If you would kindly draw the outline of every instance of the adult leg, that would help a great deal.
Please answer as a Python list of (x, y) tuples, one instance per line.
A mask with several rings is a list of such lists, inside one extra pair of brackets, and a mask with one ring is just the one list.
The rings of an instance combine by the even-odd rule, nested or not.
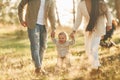
[(85, 38), (85, 50), (88, 57), (88, 59), (90, 63), (92, 68), (99, 68), (97, 67), (101, 65), (100, 64), (98, 56), (98, 49), (100, 41), (100, 36), (98, 36), (94, 33), (90, 34), (87, 32), (86, 31)]
[(98, 50), (100, 42), (100, 39), (101, 37), (94, 34), (91, 42), (91, 49), (93, 60), (92, 67), (97, 69), (100, 65), (99, 59)]
[(28, 34), (30, 42), (30, 45), (32, 58), (36, 68), (39, 68), (41, 66), (39, 54), (39, 30), (37, 25), (35, 28), (31, 29), (28, 28)]
[(39, 46), (40, 44), (39, 49), (40, 62), (42, 64), (43, 59), (43, 55), (45, 51), (45, 50), (47, 47), (47, 31), (45, 26), (43, 25), (39, 25), (40, 29), (40, 33), (39, 38), (40, 36), (39, 43), (40, 41)]
[(92, 55), (91, 50), (91, 45), (92, 35), (89, 34), (89, 32), (85, 32), (84, 36), (85, 34), (85, 51), (88, 58), (88, 62), (91, 66), (91, 64), (93, 60), (91, 53)]

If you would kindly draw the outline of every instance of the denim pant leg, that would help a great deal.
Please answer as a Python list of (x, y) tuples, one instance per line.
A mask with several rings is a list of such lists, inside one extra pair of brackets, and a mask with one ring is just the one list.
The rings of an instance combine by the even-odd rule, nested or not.
[(40, 49), (39, 53), (40, 57), (40, 62), (42, 65), (43, 55), (44, 54), (46, 47), (47, 49), (47, 31), (45, 26), (44, 25), (40, 25), (36, 24), (40, 27), (40, 36), (39, 34), (40, 37), (39, 42), (40, 42), (39, 46), (40, 44)]
[(30, 45), (32, 58), (36, 68), (37, 68), (41, 66), (39, 54), (39, 27), (37, 26), (33, 29), (29, 29), (28, 27), (28, 34), (30, 42)]

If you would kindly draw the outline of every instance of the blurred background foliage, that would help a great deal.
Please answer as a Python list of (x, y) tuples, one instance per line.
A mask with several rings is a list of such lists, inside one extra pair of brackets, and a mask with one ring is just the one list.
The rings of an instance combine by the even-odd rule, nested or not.
[(19, 20), (18, 22), (17, 9), (18, 5), (20, 1), (21, 0), (0, 0), (0, 23), (5, 24), (18, 24)]
[[(0, 0), (0, 23), (5, 24), (7, 23), (12, 24), (18, 24), (19, 20), (18, 22), (17, 9), (18, 5), (21, 0)], [(114, 18), (119, 21), (120, 21), (120, 7), (119, 3), (120, 5), (120, 0), (106, 0), (106, 1), (110, 7), (112, 13)], [(57, 16), (57, 13), (56, 14)]]

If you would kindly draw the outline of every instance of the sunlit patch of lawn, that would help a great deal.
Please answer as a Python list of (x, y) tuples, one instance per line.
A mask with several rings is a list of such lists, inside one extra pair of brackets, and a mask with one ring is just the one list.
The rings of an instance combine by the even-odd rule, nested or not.
[[(71, 64), (73, 65), (69, 68), (69, 72), (61, 71), (55, 72), (55, 68), (57, 60), (57, 53), (55, 45), (52, 41), (50, 37), (50, 31), (48, 34), (48, 45), (45, 55), (44, 53), (43, 65), (45, 68), (45, 70), (50, 74), (48, 75), (36, 75), (34, 72), (34, 67), (33, 62), (31, 58), (30, 47), (29, 40), (27, 36), (27, 31), (25, 30), (19, 29), (21, 30), (16, 30), (10, 31), (13, 29), (8, 30), (8, 32), (6, 32), (7, 27), (6, 29), (2, 29), (2, 30), (0, 33), (0, 74), (0, 80), (120, 80), (120, 67), (119, 69), (120, 63), (120, 48), (113, 47), (109, 49), (104, 49), (100, 48), (99, 53), (100, 60), (102, 73), (98, 74), (97, 72), (95, 75), (90, 75), (87, 69), (90, 66), (86, 63), (88, 63), (88, 61), (85, 55), (84, 44), (84, 38), (82, 32), (80, 32), (78, 31), (75, 36), (76, 43), (70, 47), (70, 51), (72, 55), (71, 60)], [(114, 40), (117, 45), (120, 45), (120, 42), (119, 32), (117, 32), (117, 35), (113, 35), (113, 42)], [(61, 30), (64, 30), (68, 32), (69, 35), (72, 30), (67, 28), (65, 28)], [(58, 32), (56, 30), (56, 39), (57, 37)], [(60, 32), (61, 26), (60, 29), (56, 29)], [(68, 30), (65, 30), (66, 29)]]
[(6, 36), (8, 37), (0, 38), (0, 54), (5, 53), (14, 53), (14, 52), (23, 50), (27, 48), (29, 48), (29, 46), (28, 39), (16, 39), (15, 37), (11, 36)]

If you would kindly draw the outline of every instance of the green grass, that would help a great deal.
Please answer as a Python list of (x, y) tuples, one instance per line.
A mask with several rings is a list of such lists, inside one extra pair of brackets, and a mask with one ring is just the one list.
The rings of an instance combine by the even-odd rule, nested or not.
[[(91, 75), (90, 76), (89, 71), (86, 70), (86, 66), (87, 68), (89, 67), (87, 63), (89, 63), (88, 62), (85, 55), (84, 48), (84, 38), (82, 33), (80, 32), (76, 33), (76, 41), (75, 45), (71, 46), (70, 49), (72, 56), (71, 61), (72, 67), (71, 67), (69, 72), (65, 72), (61, 70), (62, 71), (55, 72), (55, 68), (57, 56), (55, 45), (53, 44), (51, 39), (49, 35), (48, 38), (48, 47), (46, 52), (44, 55), (43, 66), (44, 66), (46, 71), (48, 71), (49, 75), (38, 75), (34, 74), (34, 66), (32, 62), (28, 37), (27, 36), (27, 32), (26, 30), (18, 29), (12, 30), (14, 29), (9, 29), (5, 27), (3, 29), (3, 26), (0, 30), (0, 80), (120, 80), (120, 48), (113, 47), (109, 49), (100, 48), (99, 52), (100, 56), (101, 67), (102, 73), (99, 74), (97, 73), (93, 75)], [(113, 39), (117, 45), (120, 45), (120, 32), (118, 32), (113, 35)], [(65, 30), (69, 33), (70, 33), (71, 29), (70, 31)], [(8, 29), (7, 33), (6, 30), (6, 29)], [(116, 34), (118, 35), (115, 35)]]

